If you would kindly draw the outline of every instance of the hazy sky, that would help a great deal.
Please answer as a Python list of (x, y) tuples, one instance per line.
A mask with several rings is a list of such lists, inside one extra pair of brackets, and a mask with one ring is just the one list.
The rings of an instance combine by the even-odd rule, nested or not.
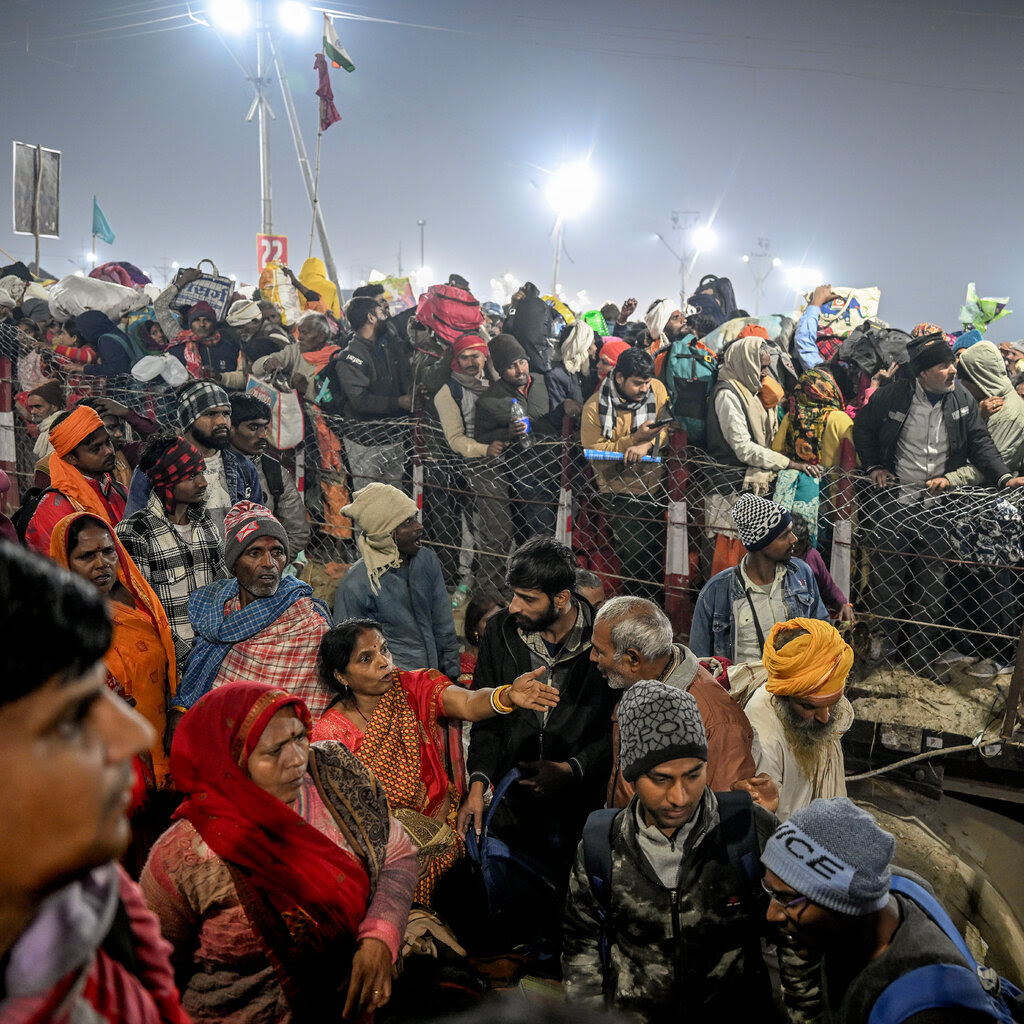
[[(642, 302), (678, 291), (678, 263), (654, 233), (681, 249), (671, 213), (691, 210), (713, 219), (719, 248), (700, 257), (691, 280), (708, 271), (732, 277), (740, 305), (755, 308), (754, 278), (740, 257), (766, 238), (783, 265), (768, 278), (761, 312), (792, 309), (785, 265), (804, 264), (834, 284), (882, 287), (881, 316), (905, 328), (925, 318), (953, 330), (968, 280), (984, 295), (1009, 295), (1021, 311), (992, 328), (994, 340), (1024, 336), (1024, 286), (1020, 253), (1024, 7), (1011, 0), (908, 0), (904, 2), (622, 2), (572, 0), (469, 4), (452, 0), (387, 0), (338, 8), (367, 20), (335, 20), (357, 71), (331, 73), (342, 120), (322, 140), (321, 197), (340, 277), (350, 288), (374, 268), (390, 273), (419, 266), (419, 218), (425, 219), (425, 261), (438, 279), (458, 270), (481, 298), (490, 297), (490, 279), (507, 272), (549, 289), (553, 216), (543, 192), (551, 168), (588, 153), (601, 187), (589, 211), (566, 225), (561, 281), (570, 296), (585, 288), (593, 304), (634, 294)], [(187, 19), (188, 4), (166, 0), (4, 0), (2, 137), (62, 149), (62, 238), (42, 241), (42, 265), (58, 275), (74, 271), (88, 250), (94, 192), (118, 237), (112, 246), (99, 245), (100, 259), (127, 259), (163, 278), (163, 265), (212, 256), (222, 270), (252, 281), (260, 211), (257, 127), (244, 121), (253, 89), (215, 32)], [(280, 94), (274, 89), (272, 134), (275, 231), (288, 235), (295, 268), (308, 253), (310, 215)], [(280, 39), (311, 159), (317, 143), (314, 56), (321, 43), (318, 14), (305, 36)], [(28, 262), (33, 240), (12, 234), (7, 213), (0, 246)], [(254, 35), (232, 45), (244, 64), (254, 64)], [(3, 186), (10, 196), (10, 157), (5, 158)]]

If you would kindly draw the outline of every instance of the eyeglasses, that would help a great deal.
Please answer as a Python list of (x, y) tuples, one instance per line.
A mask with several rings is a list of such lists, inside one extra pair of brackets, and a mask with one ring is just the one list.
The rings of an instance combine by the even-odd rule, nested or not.
[(762, 878), (761, 882), (761, 886), (765, 894), (773, 901), (784, 909), (788, 909), (803, 904), (808, 900), (808, 896), (798, 895), (792, 898), (788, 898), (792, 894), (786, 893), (779, 893), (770, 887), (766, 880)]

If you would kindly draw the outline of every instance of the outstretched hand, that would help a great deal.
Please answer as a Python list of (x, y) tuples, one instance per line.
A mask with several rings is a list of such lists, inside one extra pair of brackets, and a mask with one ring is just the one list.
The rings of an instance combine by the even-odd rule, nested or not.
[(731, 787), (733, 791), (743, 790), (751, 794), (753, 801), (773, 813), (777, 810), (779, 803), (779, 794), (777, 784), (767, 773), (760, 773), (752, 778), (735, 782)]
[(545, 665), (517, 677), (512, 684), (510, 689), (506, 691), (509, 702), (516, 707), (540, 711), (546, 711), (556, 706), (560, 699), (558, 690), (540, 681), (540, 677), (546, 670)]

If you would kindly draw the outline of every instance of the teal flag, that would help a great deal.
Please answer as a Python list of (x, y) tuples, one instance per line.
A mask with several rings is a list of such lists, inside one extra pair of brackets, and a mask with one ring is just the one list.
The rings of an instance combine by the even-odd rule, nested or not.
[(99, 237), (108, 245), (114, 242), (116, 236), (98, 203), (94, 195), (92, 230), (92, 235)]

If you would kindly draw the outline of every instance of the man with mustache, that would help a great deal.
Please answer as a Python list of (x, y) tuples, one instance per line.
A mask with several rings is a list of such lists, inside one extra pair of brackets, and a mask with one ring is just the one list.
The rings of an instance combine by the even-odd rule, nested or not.
[(281, 523), (264, 507), (244, 500), (232, 506), (225, 520), (225, 561), (231, 576), (195, 591), (188, 600), (188, 613), (196, 638), (177, 693), (178, 709), (185, 711), (208, 691), (225, 683), (255, 679), (304, 699), (315, 724), (335, 696), (320, 684), (317, 658), (321, 640), (333, 623), (327, 605), (313, 597), (311, 585), (282, 573), (289, 560), (288, 538)]
[(843, 691), (853, 662), (853, 651), (832, 624), (815, 619), (797, 618), (775, 625), (767, 637), (763, 660), (768, 675), (767, 682), (753, 693), (744, 709), (757, 738), (754, 747), (757, 771), (767, 773), (777, 784), (779, 793), (778, 818), (784, 821), (797, 809), (806, 806), (814, 799), (846, 795), (841, 738), (853, 722), (853, 708)]
[(0, 544), (0, 602), (4, 608), (0, 700), (0, 818), (5, 824), (0, 863), (0, 962), (3, 966), (0, 1019), (68, 1023), (74, 1021), (186, 1024), (168, 957), (171, 949), (136, 885), (117, 864), (132, 835), (127, 817), (134, 781), (133, 760), (155, 741), (151, 726), (107, 687), (103, 658), (111, 641), (112, 627), (101, 596), (84, 582), (9, 543)]

